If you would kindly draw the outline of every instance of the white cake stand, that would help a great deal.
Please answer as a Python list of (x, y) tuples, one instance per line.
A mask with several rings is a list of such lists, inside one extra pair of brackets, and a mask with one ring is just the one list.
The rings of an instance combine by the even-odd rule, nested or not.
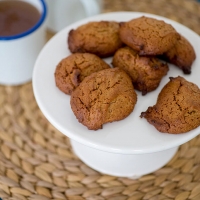
[[(200, 58), (198, 54), (196, 59), (192, 67), (192, 75), (184, 75), (181, 70), (174, 66), (170, 65), (170, 69), (168, 73), (162, 80), (158, 88), (154, 91), (142, 96), (140, 92), (137, 92), (138, 100), (134, 110), (126, 119), (116, 122), (105, 124), (101, 130), (93, 131), (88, 129), (77, 121), (70, 107), (70, 96), (63, 93), (55, 86), (54, 73), (56, 66), (60, 60), (70, 54), (66, 41), (67, 41), (68, 32), (72, 29), (77, 27), (90, 21), (111, 20), (120, 21), (126, 21), (143, 15), (163, 20), (173, 25), (175, 29), (189, 40), (193, 46), (196, 52), (200, 52), (200, 39), (198, 35), (186, 27), (174, 21), (158, 16), (146, 13), (126, 12), (116, 12), (112, 13), (103, 14), (82, 20), (67, 27), (55, 35), (45, 46), (38, 57), (34, 67), (33, 78), (33, 87), (36, 100), (41, 110), (48, 120), (61, 132), (70, 138), (73, 149), (80, 159), (89, 166), (100, 172), (111, 175), (136, 178), (155, 171), (165, 165), (175, 154), (179, 146), (197, 136), (200, 132), (200, 127), (186, 133), (177, 135), (164, 133), (159, 132), (143, 118), (138, 116), (150, 106), (155, 105), (158, 94), (165, 84), (169, 81), (169, 77), (175, 77), (179, 75), (184, 77), (188, 80), (200, 86), (200, 81), (199, 77), (200, 71)], [(112, 57), (106, 60), (110, 65)]]

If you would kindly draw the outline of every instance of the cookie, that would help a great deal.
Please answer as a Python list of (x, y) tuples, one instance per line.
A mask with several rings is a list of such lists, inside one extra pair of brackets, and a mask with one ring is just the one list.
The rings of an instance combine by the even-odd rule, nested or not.
[(71, 95), (70, 103), (72, 110), (79, 122), (86, 126), (89, 130), (97, 130), (102, 128), (103, 124), (110, 122), (117, 121), (121, 120), (127, 117), (133, 110), (137, 100), (137, 96), (132, 84), (130, 77), (123, 70), (116, 68), (110, 68), (92, 74), (84, 79)]
[(129, 21), (120, 23), (120, 37), (123, 42), (128, 46), (134, 49), (139, 52), (140, 55), (158, 55), (162, 54), (167, 51), (175, 45), (177, 41), (180, 37), (179, 35), (173, 27), (162, 20), (156, 20), (158, 19), (143, 16), (142, 17), (136, 18)]
[(170, 78), (170, 80), (164, 87), (161, 91), (158, 97), (156, 104), (153, 106), (148, 108), (147, 111), (141, 113), (141, 117), (146, 118), (148, 122), (154, 126), (158, 131), (168, 133), (176, 134), (183, 133), (187, 132), (196, 128), (200, 125), (200, 90), (197, 85), (193, 83), (188, 81), (182, 77), (179, 76), (175, 78)]
[(104, 69), (110, 68), (110, 66), (100, 58), (97, 56), (93, 54), (87, 53), (75, 53), (61, 60), (57, 66), (54, 75), (55, 75), (55, 79), (56, 85), (60, 90), (66, 94), (71, 94), (71, 93), (80, 83), (84, 78), (93, 73)]
[(190, 43), (184, 36), (180, 35), (180, 39), (177, 42), (171, 49), (164, 53), (164, 54), (162, 57), (162, 59), (166, 60), (168, 62), (173, 64), (177, 66), (182, 70), (184, 74), (190, 74), (193, 61), (196, 59), (196, 55), (193, 47)]
[(76, 29), (72, 29), (69, 33), (68, 38), (68, 45), (69, 49), (72, 53), (79, 52), (83, 52), (81, 53), (87, 52), (95, 54), (99, 56), (100, 57), (108, 57), (113, 55), (118, 48), (122, 46), (122, 42), (119, 37), (119, 23), (114, 21), (100, 21), (98, 22), (91, 22), (82, 25)]
[(123, 47), (118, 50), (115, 54), (112, 61), (112, 66), (120, 68), (126, 71), (127, 73), (131, 78), (135, 89), (136, 89), (142, 92), (142, 96), (149, 92), (154, 90), (158, 87), (162, 77), (166, 75), (169, 69), (167, 64), (161, 62), (158, 58), (150, 56), (139, 56), (137, 51), (134, 50), (128, 47)]

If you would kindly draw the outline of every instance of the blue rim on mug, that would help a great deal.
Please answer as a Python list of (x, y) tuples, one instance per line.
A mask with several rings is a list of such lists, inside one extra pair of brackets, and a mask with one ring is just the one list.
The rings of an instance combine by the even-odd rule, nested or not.
[(36, 30), (41, 26), (45, 19), (47, 14), (47, 7), (45, 1), (46, 0), (40, 0), (40, 1), (42, 5), (43, 10), (41, 14), (40, 20), (30, 29), (29, 30), (19, 34), (11, 36), (0, 36), (0, 40), (12, 40), (20, 38), (25, 36), (28, 35)]

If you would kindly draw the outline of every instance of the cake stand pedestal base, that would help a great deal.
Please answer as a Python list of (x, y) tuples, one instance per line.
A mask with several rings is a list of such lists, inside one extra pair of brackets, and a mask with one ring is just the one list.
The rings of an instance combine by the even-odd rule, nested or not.
[(86, 146), (75, 141), (71, 139), (71, 144), (75, 154), (86, 164), (93, 169), (102, 173), (114, 176), (133, 178), (137, 178), (155, 171), (164, 166), (175, 154), (178, 148), (176, 147), (169, 149), (157, 152), (151, 153), (129, 154), (125, 154), (113, 153), (100, 150)]

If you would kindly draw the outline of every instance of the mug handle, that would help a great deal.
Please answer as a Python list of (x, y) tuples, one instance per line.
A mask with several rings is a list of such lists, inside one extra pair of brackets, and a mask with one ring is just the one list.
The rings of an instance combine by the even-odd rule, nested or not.
[(86, 14), (88, 17), (91, 16), (98, 14), (101, 12), (102, 4), (102, 0), (80, 0), (80, 1), (84, 7), (84, 8), (86, 12)]

